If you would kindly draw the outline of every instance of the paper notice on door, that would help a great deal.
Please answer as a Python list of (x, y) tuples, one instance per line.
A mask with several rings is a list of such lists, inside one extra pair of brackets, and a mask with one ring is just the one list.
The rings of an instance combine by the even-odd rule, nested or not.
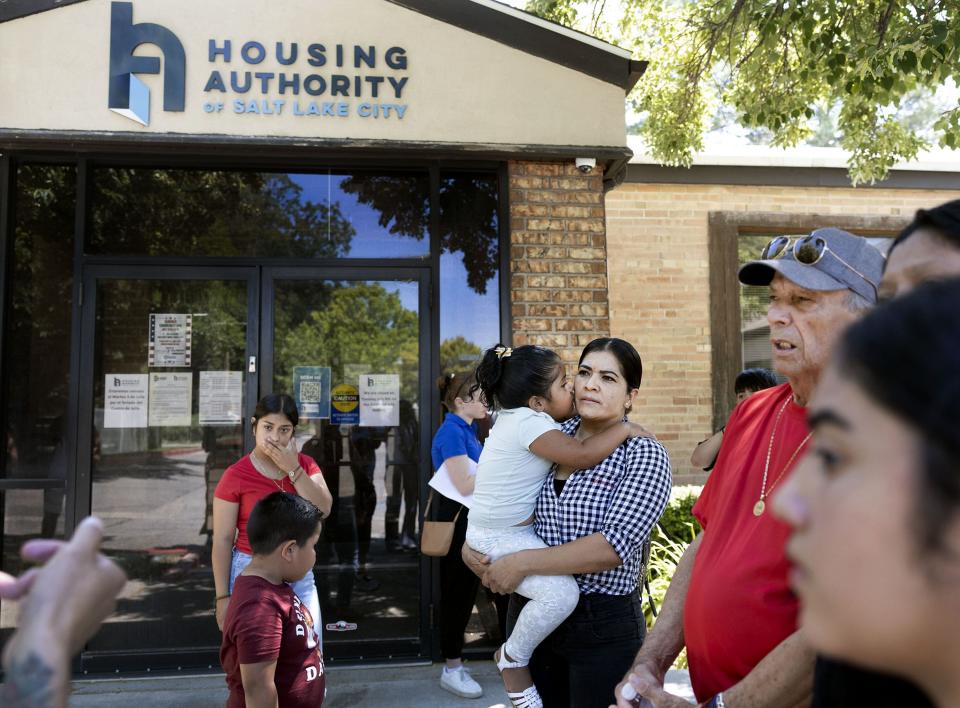
[(293, 371), (293, 391), (300, 418), (307, 420), (330, 418), (330, 391), (331, 371), (330, 367), (314, 366), (294, 366)]
[(359, 426), (364, 427), (391, 427), (399, 425), (399, 374), (364, 374), (359, 377), (359, 387), (360, 405)]
[(187, 426), (191, 425), (192, 383), (192, 372), (190, 373), (153, 373), (149, 375), (149, 423), (150, 427)]
[(191, 367), (192, 332), (192, 314), (149, 314), (148, 363), (149, 367)]
[(239, 371), (199, 371), (199, 424), (212, 426), (223, 425), (236, 425), (242, 421), (242, 394), (243, 374)]
[(144, 374), (109, 374), (105, 374), (104, 402), (104, 428), (147, 428), (148, 375)]

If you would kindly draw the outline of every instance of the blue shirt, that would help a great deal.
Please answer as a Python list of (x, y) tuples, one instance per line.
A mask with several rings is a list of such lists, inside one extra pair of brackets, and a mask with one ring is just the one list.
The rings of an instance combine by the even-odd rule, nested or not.
[(441, 425), (434, 436), (431, 448), (431, 454), (434, 471), (447, 459), (455, 456), (467, 455), (474, 463), (478, 461), (482, 447), (472, 427), (464, 419), (453, 413), (447, 413)]

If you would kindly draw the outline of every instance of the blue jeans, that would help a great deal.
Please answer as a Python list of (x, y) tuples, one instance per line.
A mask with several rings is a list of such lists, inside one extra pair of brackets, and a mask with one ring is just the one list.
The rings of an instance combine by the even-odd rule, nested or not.
[[(312, 567), (303, 578), (296, 582), (288, 583), (296, 594), (309, 610), (314, 620), (315, 629), (322, 651), (322, 632), (323, 628), (317, 591)], [(235, 546), (232, 551), (231, 567), (229, 585), (229, 592), (232, 592), (236, 578), (247, 566), (252, 561), (252, 556), (240, 551)]]

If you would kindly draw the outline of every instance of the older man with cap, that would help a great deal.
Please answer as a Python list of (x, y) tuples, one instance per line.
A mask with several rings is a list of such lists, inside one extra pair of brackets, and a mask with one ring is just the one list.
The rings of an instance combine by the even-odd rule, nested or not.
[(716, 465), (693, 511), (704, 529), (687, 549), (679, 563), (658, 618), (636, 658), (634, 667), (617, 690), (618, 705), (680, 706), (690, 705), (663, 690), (663, 676), (681, 650), (686, 646), (692, 684), (699, 702), (709, 707), (734, 708), (764, 706), (788, 708), (810, 704), (815, 656), (797, 632), (798, 601), (787, 584), (788, 563), (783, 551), (789, 528), (771, 515), (767, 507), (772, 492), (781, 484), (806, 446), (810, 436), (804, 410), (839, 334), (865, 310), (875, 304), (884, 257), (864, 239), (834, 228), (824, 228), (802, 237), (778, 237), (769, 242), (760, 259), (742, 266), (738, 278), (746, 285), (769, 285), (770, 301), (768, 312), (774, 367), (789, 382), (747, 397), (731, 414)]

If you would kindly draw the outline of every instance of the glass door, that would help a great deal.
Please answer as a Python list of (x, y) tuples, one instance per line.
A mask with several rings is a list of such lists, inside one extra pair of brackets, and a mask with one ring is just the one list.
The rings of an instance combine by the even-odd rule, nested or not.
[(362, 269), (264, 268), (262, 330), (263, 373), (260, 393), (288, 391), (297, 399), (301, 418), (297, 433), (300, 450), (316, 459), (333, 494), (335, 504), (321, 536), (315, 572), (325, 630), (325, 653), (330, 660), (429, 654), (429, 630), (424, 602), (429, 568), (417, 551), (418, 507), (432, 428), (429, 391), (428, 271), (422, 268)]
[(125, 569), (129, 579), (114, 613), (91, 641), (82, 658), (84, 670), (113, 671), (122, 653), (124, 668), (176, 668), (216, 666), (220, 637), (213, 615), (214, 588), (210, 561), (213, 491), (225, 468), (244, 455), (250, 432), (244, 414), (256, 394), (259, 287), (256, 268), (132, 267), (96, 266), (85, 268), (78, 456), (77, 517), (93, 512), (106, 522), (105, 551)]

